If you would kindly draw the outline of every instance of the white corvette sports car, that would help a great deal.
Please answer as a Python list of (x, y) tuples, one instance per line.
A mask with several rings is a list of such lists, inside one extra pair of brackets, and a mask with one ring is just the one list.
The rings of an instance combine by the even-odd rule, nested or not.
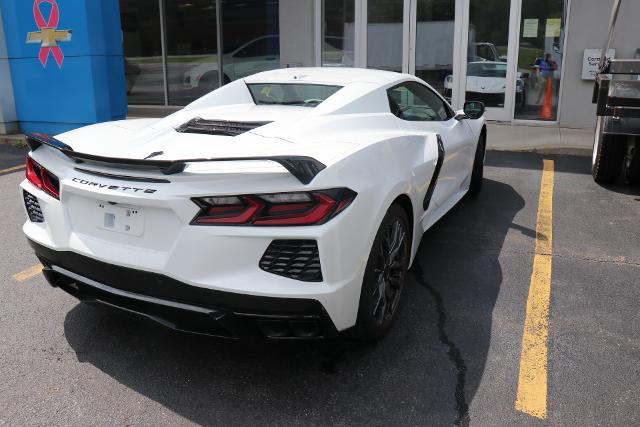
[(54, 136), (30, 135), (26, 179), (20, 184), (27, 217), (23, 230), (44, 267), (43, 272), (49, 282), (83, 301), (103, 304), (144, 316), (178, 330), (228, 337), (307, 338), (327, 337), (353, 327), (356, 334), (365, 339), (379, 338), (388, 329), (397, 310), (406, 276), (423, 233), (467, 194), (476, 195), (481, 189), (486, 136), (483, 103), (471, 102), (456, 113), (444, 99), (420, 79), (410, 75), (363, 69), (294, 68), (263, 72), (226, 85), (164, 119), (141, 119), (97, 124)]
[[(506, 89), (506, 83), (507, 63), (495, 61), (478, 61), (476, 62), (469, 62), (467, 67), (466, 90), (466, 99), (481, 101), (489, 107), (498, 107), (504, 106)], [(524, 107), (526, 104), (526, 88), (524, 76), (521, 72), (518, 72), (516, 81), (515, 94), (516, 107)], [(444, 81), (444, 97), (449, 100), (452, 96), (453, 80), (453, 75), (448, 75)]]

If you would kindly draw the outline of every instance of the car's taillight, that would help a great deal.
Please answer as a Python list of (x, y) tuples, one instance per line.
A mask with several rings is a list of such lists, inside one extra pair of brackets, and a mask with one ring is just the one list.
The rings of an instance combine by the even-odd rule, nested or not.
[(279, 226), (314, 225), (324, 223), (338, 214), (351, 204), (357, 193), (345, 188), (317, 191), (285, 193), (228, 196), (194, 198), (193, 200), (201, 209), (191, 223), (197, 225), (236, 225)]
[(27, 158), (26, 171), (26, 177), (28, 181), (38, 188), (44, 191), (51, 196), (59, 200), (59, 181), (57, 177), (32, 159), (29, 155)]

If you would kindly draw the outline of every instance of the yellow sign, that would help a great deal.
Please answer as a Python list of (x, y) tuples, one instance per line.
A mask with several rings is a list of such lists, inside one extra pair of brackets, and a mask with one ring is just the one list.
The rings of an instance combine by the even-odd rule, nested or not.
[(545, 37), (560, 37), (561, 31), (561, 18), (552, 18), (546, 20), (546, 26)]

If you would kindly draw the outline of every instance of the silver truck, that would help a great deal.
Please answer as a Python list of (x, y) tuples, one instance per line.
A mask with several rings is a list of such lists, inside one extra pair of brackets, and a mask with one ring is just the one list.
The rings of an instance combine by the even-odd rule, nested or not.
[(592, 160), (592, 176), (597, 183), (606, 184), (615, 182), (622, 172), (625, 182), (631, 184), (640, 184), (640, 59), (621, 59), (609, 59), (606, 54), (611, 47), (616, 23), (622, 0), (615, 0), (610, 18), (608, 36), (599, 61), (592, 100), (597, 106), (597, 119), (595, 131)]

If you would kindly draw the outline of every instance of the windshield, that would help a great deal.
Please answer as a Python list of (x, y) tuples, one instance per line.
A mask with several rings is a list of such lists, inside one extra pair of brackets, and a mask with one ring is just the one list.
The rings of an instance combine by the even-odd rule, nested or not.
[(506, 78), (506, 63), (494, 63), (486, 62), (484, 63), (469, 63), (468, 65), (467, 76), (482, 77), (491, 77)]
[(262, 83), (258, 84), (247, 84), (256, 105), (283, 105), (296, 106), (315, 107), (342, 88), (341, 86), (324, 85), (316, 84), (310, 84), (268, 83)]

